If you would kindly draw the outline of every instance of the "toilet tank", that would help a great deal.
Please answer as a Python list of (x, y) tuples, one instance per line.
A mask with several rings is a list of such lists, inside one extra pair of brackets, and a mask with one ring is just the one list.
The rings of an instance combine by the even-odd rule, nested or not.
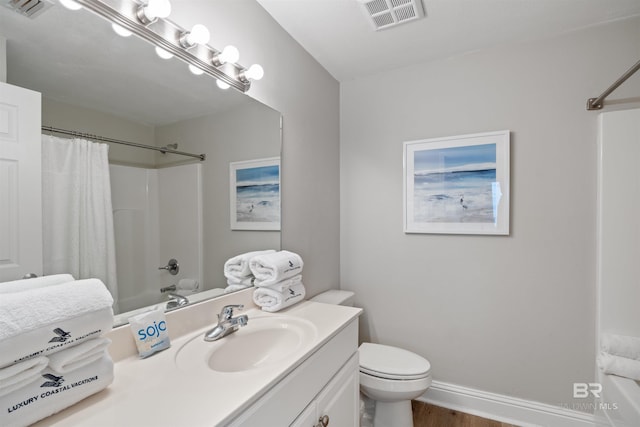
[(310, 299), (310, 301), (318, 302), (337, 305), (350, 306), (354, 306), (354, 299), (355, 295), (354, 292), (349, 291), (339, 290), (332, 289), (321, 293)]

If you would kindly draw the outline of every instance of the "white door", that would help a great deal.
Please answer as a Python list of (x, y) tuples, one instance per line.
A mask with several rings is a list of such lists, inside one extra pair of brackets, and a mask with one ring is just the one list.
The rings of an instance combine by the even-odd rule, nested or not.
[(42, 220), (41, 195), (41, 94), (33, 91), (0, 82), (0, 282), (18, 279), (29, 273), (42, 274)]

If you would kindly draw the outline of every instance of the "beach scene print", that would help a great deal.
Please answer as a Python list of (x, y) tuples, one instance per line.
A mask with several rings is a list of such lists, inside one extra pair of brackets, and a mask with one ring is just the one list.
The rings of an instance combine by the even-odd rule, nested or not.
[(496, 179), (496, 144), (489, 144), (421, 150), (414, 152), (414, 222), (463, 223), (497, 223), (497, 208), (501, 195), (499, 185)]
[(280, 198), (279, 175), (279, 165), (266, 166), (238, 169), (236, 171), (236, 218), (237, 222), (270, 222), (279, 223), (280, 219)]

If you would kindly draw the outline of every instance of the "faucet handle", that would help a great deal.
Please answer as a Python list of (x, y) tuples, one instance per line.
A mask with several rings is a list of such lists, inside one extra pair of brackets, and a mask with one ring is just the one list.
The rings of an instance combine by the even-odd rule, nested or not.
[(222, 308), (221, 312), (218, 316), (219, 321), (227, 320), (231, 318), (233, 315), (233, 310), (236, 309), (240, 310), (244, 309), (244, 305), (242, 304), (230, 304), (232, 305), (227, 305)]

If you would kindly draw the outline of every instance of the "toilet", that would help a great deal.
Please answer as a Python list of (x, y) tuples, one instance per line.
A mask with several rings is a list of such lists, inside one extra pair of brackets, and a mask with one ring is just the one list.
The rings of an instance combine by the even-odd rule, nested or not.
[[(431, 367), (429, 361), (422, 357), (405, 349), (380, 344), (368, 343), (362, 343), (359, 348), (359, 369), (360, 391), (366, 396), (375, 401), (375, 413), (373, 421), (374, 427), (413, 427), (411, 400), (420, 396), (427, 390), (431, 383)], [(354, 292), (338, 290), (330, 290), (313, 297), (310, 301), (349, 306), (354, 306)]]

